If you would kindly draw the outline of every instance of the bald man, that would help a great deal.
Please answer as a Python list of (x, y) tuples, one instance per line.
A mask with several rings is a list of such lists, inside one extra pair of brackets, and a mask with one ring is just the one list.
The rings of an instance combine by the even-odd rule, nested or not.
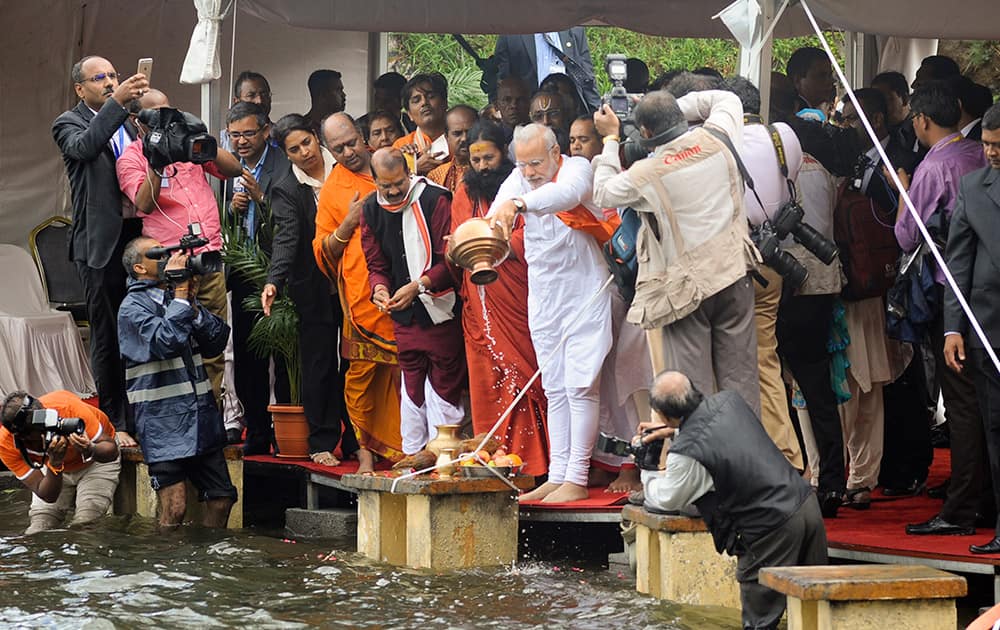
[(647, 443), (671, 438), (662, 472), (642, 470), (647, 506), (661, 510), (680, 510), (692, 504), (697, 507), (713, 537), (717, 551), (738, 556), (737, 577), (740, 584), (743, 629), (776, 629), (785, 609), (785, 596), (758, 584), (758, 571), (764, 567), (827, 564), (826, 534), (817, 499), (807, 483), (789, 463), (768, 436), (758, 418), (737, 392), (722, 391), (706, 398), (681, 372), (665, 371), (655, 377), (650, 392), (650, 403), (659, 419), (638, 425), (640, 433), (651, 432), (640, 439)]
[[(133, 203), (143, 223), (143, 233), (165, 245), (176, 245), (188, 231), (189, 224), (200, 223), (202, 236), (210, 242), (194, 252), (221, 251), (223, 246), (218, 206), (212, 189), (205, 177), (205, 173), (222, 180), (242, 175), (243, 170), (238, 159), (230, 152), (220, 148), (214, 160), (200, 165), (187, 162), (174, 163), (159, 172), (150, 167), (142, 148), (143, 142), (134, 142), (127, 147), (116, 165), (120, 189)], [(197, 296), (200, 303), (224, 321), (227, 317), (225, 273), (217, 272), (201, 277)], [(203, 357), (217, 403), (221, 401), (221, 387), (225, 357), (221, 354)], [(158, 90), (150, 89), (137, 101), (135, 110), (170, 107), (168, 96)], [(149, 133), (150, 129), (138, 122), (140, 139)]]
[(408, 455), (421, 451), (434, 433), (432, 428), (442, 424), (460, 424), (465, 419), (461, 396), (467, 379), (459, 301), (445, 255), (445, 238), (451, 231), (451, 196), (449, 192), (410, 172), (403, 154), (398, 148), (383, 148), (371, 157), (371, 169), (377, 192), (365, 200), (361, 216), (361, 241), (368, 267), (372, 301), (381, 312), (387, 312), (392, 319), (398, 350), (398, 361), (402, 374), (400, 425), (403, 452)]
[(347, 410), (358, 441), (359, 473), (373, 472), (374, 455), (394, 461), (402, 458), (400, 428), (400, 374), (393, 323), (388, 314), (372, 303), (368, 269), (362, 247), (360, 225), (363, 202), (376, 190), (371, 171), (371, 155), (356, 123), (347, 114), (339, 113), (327, 117), (322, 128), (324, 141), (337, 163), (324, 184), (318, 200), (313, 250), (318, 266), (338, 288), (344, 314), (341, 354), (350, 363), (345, 376), (344, 394)]
[(452, 160), (435, 168), (428, 173), (427, 179), (445, 188), (454, 193), (469, 165), (469, 147), (467, 141), (468, 131), (479, 118), (478, 112), (472, 107), (465, 105), (457, 105), (448, 110), (446, 117), (446, 136), (449, 150)]
[(530, 122), (529, 113), (530, 89), (524, 81), (518, 77), (510, 76), (499, 81), (495, 103), (500, 113), (502, 122), (511, 128)]
[(63, 157), (72, 193), (73, 220), (69, 241), (69, 255), (76, 267), (85, 294), (90, 332), (90, 358), (101, 410), (106, 414), (116, 429), (116, 440), (123, 446), (135, 446), (137, 442), (129, 435), (130, 413), (125, 397), (125, 379), (118, 346), (117, 329), (117, 310), (125, 294), (126, 275), (118, 262), (128, 241), (139, 234), (139, 222), (123, 216), (123, 202), (115, 170), (115, 162), (136, 136), (136, 128), (129, 120), (125, 106), (144, 93), (148, 86), (147, 77), (137, 74), (119, 82), (119, 75), (109, 60), (96, 56), (87, 56), (75, 63), (70, 70), (74, 89), (80, 101), (75, 107), (63, 113), (52, 123), (52, 135)]

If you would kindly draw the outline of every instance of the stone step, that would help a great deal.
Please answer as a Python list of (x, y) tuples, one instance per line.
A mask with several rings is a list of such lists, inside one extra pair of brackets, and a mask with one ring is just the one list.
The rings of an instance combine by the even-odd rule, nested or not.
[(335, 538), (355, 537), (357, 533), (358, 516), (356, 508), (314, 509), (288, 508), (285, 513), (285, 531), (287, 537), (299, 539)]

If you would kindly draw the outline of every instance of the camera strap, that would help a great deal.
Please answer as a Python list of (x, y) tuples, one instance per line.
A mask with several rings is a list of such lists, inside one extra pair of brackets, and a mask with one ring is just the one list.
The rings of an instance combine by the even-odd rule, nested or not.
[(796, 196), (795, 185), (790, 179), (786, 153), (780, 134), (776, 127), (768, 123), (767, 127), (773, 147), (774, 147), (780, 170), (788, 186), (791, 200), (795, 200)]
[(721, 141), (728, 149), (733, 156), (739, 171), (746, 185), (752, 192), (756, 200), (761, 207), (766, 212), (765, 207), (755, 188), (753, 180), (740, 156), (728, 135), (721, 130), (705, 124), (702, 128), (710, 133)]
[(43, 467), (48, 456), (47, 451), (42, 454), (42, 462), (36, 462), (31, 458), (27, 449), (20, 437), (14, 436), (14, 442), (21, 455), (23, 460), (34, 470), (39, 470)]

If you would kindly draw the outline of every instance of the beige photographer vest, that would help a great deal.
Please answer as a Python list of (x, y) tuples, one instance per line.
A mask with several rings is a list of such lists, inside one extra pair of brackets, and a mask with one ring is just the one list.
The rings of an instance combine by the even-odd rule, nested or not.
[(643, 219), (637, 237), (638, 271), (635, 296), (628, 314), (628, 320), (647, 329), (668, 325), (692, 313), (704, 301), (742, 278), (761, 261), (759, 254), (749, 238), (744, 206), (744, 185), (733, 155), (720, 140), (702, 128), (697, 128), (658, 149), (651, 157), (637, 162), (628, 170), (629, 177), (642, 194), (643, 200), (633, 206)]

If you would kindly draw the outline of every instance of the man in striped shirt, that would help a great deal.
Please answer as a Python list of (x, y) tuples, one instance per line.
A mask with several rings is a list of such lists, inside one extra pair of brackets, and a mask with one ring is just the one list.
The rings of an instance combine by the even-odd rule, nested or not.
[(122, 261), (130, 278), (127, 294), (118, 314), (120, 352), (125, 363), (127, 394), (136, 418), (137, 434), (149, 472), (152, 487), (157, 493), (161, 507), (160, 524), (164, 528), (177, 526), (183, 521), (186, 509), (185, 480), (190, 480), (199, 492), (199, 500), (206, 502), (205, 526), (224, 527), (238, 495), (229, 476), (222, 450), (225, 443), (225, 429), (205, 369), (203, 356), (215, 356), (223, 351), (230, 330), (224, 321), (199, 304), (196, 298), (200, 278), (195, 276), (172, 282), (165, 281), (163, 276), (186, 269), (187, 254), (174, 252), (161, 273), (158, 261), (147, 256), (151, 249), (160, 245), (155, 239), (140, 236), (126, 246)]

